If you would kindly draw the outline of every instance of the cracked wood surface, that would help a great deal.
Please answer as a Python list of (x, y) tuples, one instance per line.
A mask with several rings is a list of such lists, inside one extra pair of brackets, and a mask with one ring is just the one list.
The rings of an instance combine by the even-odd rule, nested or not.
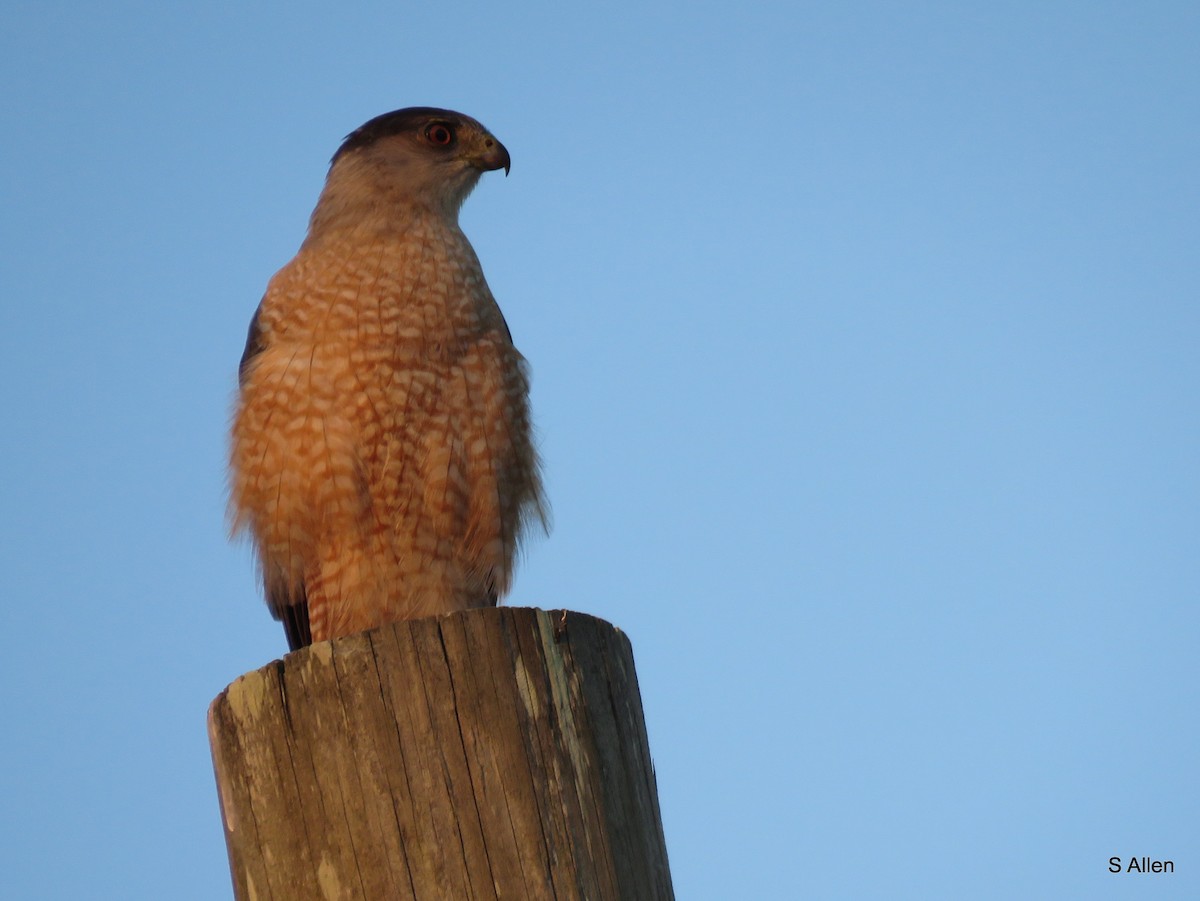
[(406, 621), (303, 649), (237, 679), (213, 701), (209, 711), (209, 733), (237, 901), (352, 901), (472, 899), (615, 901), (673, 898), (651, 761), (629, 640), (604, 620), (573, 612), (501, 607)]

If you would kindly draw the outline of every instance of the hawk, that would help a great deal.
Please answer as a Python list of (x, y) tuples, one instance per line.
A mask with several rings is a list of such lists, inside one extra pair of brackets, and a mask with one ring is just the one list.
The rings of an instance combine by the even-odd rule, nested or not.
[(334, 155), (305, 239), (295, 257), (273, 277), (251, 322), (240, 369), (231, 445), (231, 514), (234, 534), (247, 530), (252, 538), (269, 609), (283, 623), (291, 649), (395, 621), (495, 604), (510, 587), (518, 545), (531, 522), (548, 525), (537, 454), (531, 436), (528, 371), (458, 220), (459, 209), (484, 172), (510, 168), (510, 153), (479, 121), (453, 111), (423, 107), (398, 110), (372, 119), (350, 134)]

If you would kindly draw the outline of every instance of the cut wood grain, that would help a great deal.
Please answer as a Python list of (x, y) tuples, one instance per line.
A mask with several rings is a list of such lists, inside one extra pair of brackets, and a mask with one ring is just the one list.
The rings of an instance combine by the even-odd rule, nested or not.
[(435, 618), (406, 621), (303, 649), (236, 680), (211, 703), (209, 732), (237, 901), (391, 901), (395, 899), (555, 899), (559, 901), (656, 901), (673, 897), (652, 765), (629, 640), (611, 624), (584, 614), (526, 608), (486, 608)]

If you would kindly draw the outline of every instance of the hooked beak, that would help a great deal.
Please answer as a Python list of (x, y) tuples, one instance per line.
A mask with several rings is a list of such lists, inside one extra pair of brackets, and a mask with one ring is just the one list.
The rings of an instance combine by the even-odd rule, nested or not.
[(507, 177), (510, 171), (511, 161), (510, 156), (506, 148), (496, 139), (490, 135), (486, 135), (483, 139), (483, 150), (477, 157), (477, 163), (483, 171), (492, 171), (503, 168)]

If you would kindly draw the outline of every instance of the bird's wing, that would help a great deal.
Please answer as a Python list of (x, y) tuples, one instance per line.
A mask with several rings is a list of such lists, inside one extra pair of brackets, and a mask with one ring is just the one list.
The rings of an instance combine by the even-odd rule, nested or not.
[[(308, 612), (308, 602), (302, 587), (298, 592), (289, 592), (278, 586), (272, 586), (269, 580), (264, 577), (264, 592), (268, 607), (275, 618), (283, 624), (290, 650), (296, 650), (312, 643)], [(266, 349), (266, 340), (260, 323), (261, 301), (250, 322), (245, 347), (239, 365), (239, 385), (244, 387), (252, 364), (256, 357)]]
[(259, 320), (262, 307), (261, 301), (250, 322), (244, 351), (239, 364), (239, 384), (244, 385), (246, 381), (249, 367), (255, 357), (265, 350), (266, 346)]

